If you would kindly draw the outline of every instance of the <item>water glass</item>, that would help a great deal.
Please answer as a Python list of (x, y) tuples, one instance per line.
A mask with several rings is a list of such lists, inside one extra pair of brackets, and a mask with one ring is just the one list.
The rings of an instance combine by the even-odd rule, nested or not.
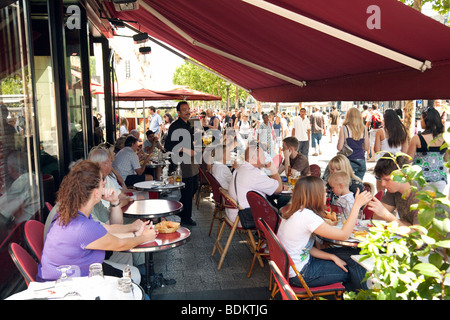
[(89, 278), (97, 277), (97, 276), (103, 279), (104, 277), (103, 273), (102, 264), (98, 263), (94, 263), (89, 266)]
[(131, 278), (127, 277), (123, 277), (118, 280), (118, 282), (116, 294), (116, 299), (119, 300), (134, 300), (134, 296)]
[(63, 266), (58, 266), (56, 269), (61, 272), (61, 274), (60, 278), (56, 280), (55, 286), (60, 287), (70, 287), (72, 279), (67, 274), (67, 273), (71, 268), (71, 266), (69, 265), (61, 265)]

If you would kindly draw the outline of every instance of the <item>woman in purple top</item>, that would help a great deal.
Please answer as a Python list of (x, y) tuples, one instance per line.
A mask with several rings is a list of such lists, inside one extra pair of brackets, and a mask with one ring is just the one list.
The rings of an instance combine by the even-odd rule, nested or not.
[[(62, 265), (71, 265), (80, 267), (81, 276), (87, 276), (89, 271), (89, 265), (93, 263), (103, 263), (105, 256), (105, 251), (123, 251), (128, 250), (142, 243), (152, 241), (156, 238), (157, 232), (150, 223), (144, 223), (139, 230), (127, 238), (119, 238), (111, 234), (98, 222), (92, 219), (90, 214), (94, 206), (101, 200), (104, 191), (105, 179), (103, 179), (99, 164), (85, 159), (73, 167), (69, 173), (63, 180), (57, 194), (58, 211), (48, 231), (44, 245), (41, 261), (38, 268), (37, 281), (46, 281), (58, 279), (61, 273), (56, 268)], [(119, 205), (119, 199), (111, 201), (112, 206)]]

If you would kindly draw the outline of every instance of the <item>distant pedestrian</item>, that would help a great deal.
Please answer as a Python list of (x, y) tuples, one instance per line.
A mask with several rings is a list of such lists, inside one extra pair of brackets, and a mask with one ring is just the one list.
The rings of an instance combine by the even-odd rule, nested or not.
[(300, 116), (294, 118), (293, 123), (292, 136), (296, 137), (299, 142), (298, 152), (302, 153), (308, 159), (309, 149), (309, 143), (310, 139), (311, 125), (309, 120), (306, 115), (306, 109), (301, 107), (300, 112)]
[(374, 162), (375, 160), (375, 150), (374, 152), (375, 139), (377, 131), (382, 127), (382, 114), (379, 112), (377, 104), (373, 104), (372, 106), (372, 110), (370, 114), (371, 115), (367, 117), (366, 122), (366, 126), (369, 130), (370, 142), (370, 150), (367, 156), (369, 162)]
[(325, 129), (325, 125), (323, 116), (318, 107), (314, 107), (314, 113), (310, 115), (311, 132), (312, 144), (312, 148), (314, 148), (314, 152), (313, 156), (318, 156), (318, 154), (322, 154), (320, 147), (320, 143), (323, 133)]
[(370, 143), (367, 128), (364, 127), (361, 112), (356, 108), (351, 108), (346, 112), (346, 117), (340, 130), (339, 139), (337, 144), (337, 148), (340, 152), (344, 145), (344, 141), (346, 141), (348, 146), (353, 150), (352, 154), (347, 156), (355, 174), (357, 176), (362, 180), (366, 171), (366, 166), (365, 151), (368, 151), (370, 147)]
[(334, 134), (339, 134), (339, 122), (340, 114), (337, 110), (336, 106), (333, 106), (332, 109), (333, 110), (330, 114), (330, 138), (330, 143), (332, 143), (332, 138)]

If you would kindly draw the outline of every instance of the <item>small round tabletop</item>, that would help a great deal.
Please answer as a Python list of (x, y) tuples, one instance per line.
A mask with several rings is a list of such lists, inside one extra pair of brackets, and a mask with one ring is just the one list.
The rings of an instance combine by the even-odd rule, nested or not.
[(170, 233), (159, 233), (157, 237), (154, 241), (142, 244), (135, 247), (129, 250), (129, 252), (158, 252), (163, 251), (177, 247), (182, 245), (189, 241), (191, 233), (190, 230), (184, 227), (180, 226), (176, 232)]
[(158, 218), (180, 213), (183, 209), (183, 206), (180, 202), (172, 200), (156, 199), (148, 199), (144, 200), (137, 200), (132, 203), (129, 207), (124, 210), (124, 216), (135, 218), (148, 218), (146, 219)]
[(151, 180), (152, 181), (144, 181), (134, 184), (133, 186), (136, 190), (141, 191), (146, 191), (163, 192), (167, 192), (175, 190), (184, 188), (185, 187), (185, 183), (181, 182), (178, 186), (178, 184), (166, 184), (162, 183), (164, 182)]

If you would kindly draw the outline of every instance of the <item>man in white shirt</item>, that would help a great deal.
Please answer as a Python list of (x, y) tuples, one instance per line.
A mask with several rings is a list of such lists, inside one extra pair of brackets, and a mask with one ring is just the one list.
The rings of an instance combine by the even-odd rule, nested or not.
[[(250, 208), (246, 195), (248, 191), (255, 191), (260, 193), (265, 196), (280, 193), (283, 189), (282, 181), (273, 162), (269, 162), (266, 168), (270, 170), (270, 175), (268, 175), (261, 170), (259, 170), (265, 166), (265, 158), (263, 149), (259, 147), (259, 145), (252, 144), (245, 150), (245, 161), (238, 169), (234, 171), (230, 183), (228, 192), (231, 197), (236, 200), (242, 209)], [(226, 215), (233, 221), (235, 220), (238, 214), (238, 210), (226, 208)]]
[(149, 129), (155, 133), (156, 134), (160, 134), (158, 133), (162, 131), (161, 129), (163, 125), (163, 122), (161, 116), (157, 113), (156, 112), (156, 108), (153, 106), (152, 105), (149, 109), (150, 114), (151, 116)]
[[(232, 173), (230, 169), (227, 164), (229, 160), (229, 154), (225, 151), (227, 150), (226, 145), (223, 145), (223, 150), (222, 154), (216, 154), (214, 157), (214, 163), (213, 161), (211, 172), (214, 177), (219, 183), (221, 187), (227, 190), (229, 189), (229, 184), (232, 177)], [(237, 168), (237, 164), (235, 161), (232, 166), (235, 170)], [(217, 148), (216, 151), (217, 153)]]
[(301, 107), (299, 117), (294, 118), (293, 123), (292, 136), (296, 137), (299, 142), (298, 152), (302, 153), (308, 159), (309, 148), (309, 144), (311, 128), (310, 120), (306, 116), (306, 109)]

